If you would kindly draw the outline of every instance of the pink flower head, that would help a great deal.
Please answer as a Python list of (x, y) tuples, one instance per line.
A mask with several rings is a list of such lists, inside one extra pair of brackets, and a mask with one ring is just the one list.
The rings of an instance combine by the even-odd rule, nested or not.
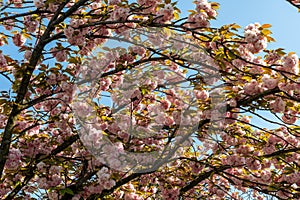
[(74, 32), (74, 28), (71, 27), (73, 26), (68, 26), (68, 27), (64, 29), (64, 33), (68, 39), (69, 38), (72, 37)]
[(56, 48), (52, 48), (51, 50), (53, 57), (55, 57), (58, 62), (64, 62), (67, 58), (67, 52), (64, 50), (60, 50)]
[(296, 54), (286, 55), (282, 60), (283, 62), (283, 70), (289, 72), (293, 73), (297, 75), (299, 74), (299, 59), (297, 55)]
[(205, 12), (200, 12), (202, 13), (192, 14), (188, 17), (187, 23), (188, 21), (188, 27), (191, 28), (198, 28), (209, 27), (208, 16)]
[(275, 99), (276, 100), (270, 103), (270, 107), (273, 112), (277, 112), (279, 113), (284, 111), (285, 110), (286, 102), (281, 99), (283, 98), (278, 97)]
[(109, 3), (111, 5), (116, 5), (122, 2), (120, 1), (122, 0), (110, 0)]
[(297, 121), (297, 117), (296, 117), (295, 113), (293, 113), (290, 111), (289, 111), (285, 113), (284, 114), (282, 117), (283, 122), (287, 124), (293, 124)]
[(25, 16), (24, 19), (24, 24), (26, 27), (27, 31), (31, 33), (34, 32), (35, 32), (35, 31), (37, 27), (39, 22), (36, 20), (35, 20), (30, 16)]
[(7, 67), (7, 62), (3, 54), (1, 52), (0, 55), (0, 68), (4, 68)]
[(246, 94), (253, 95), (258, 93), (259, 91), (260, 93), (261, 86), (256, 80), (252, 79), (251, 82), (245, 84), (244, 87), (244, 91)]
[(10, 0), (11, 4), (12, 2), (16, 8), (21, 8), (22, 6), (22, 0)]
[(115, 20), (126, 20), (129, 15), (130, 10), (129, 8), (117, 7), (116, 5), (115, 9), (112, 14), (112, 19)]
[(171, 102), (167, 100), (161, 100), (160, 102), (163, 109), (168, 110), (170, 108), (171, 104)]
[(194, 93), (196, 98), (202, 100), (207, 100), (209, 96), (209, 93), (207, 91), (203, 90), (195, 90)]
[(295, 54), (290, 54), (292, 55), (288, 55), (283, 58), (283, 67), (286, 68), (290, 68), (294, 67), (298, 65), (299, 59), (297, 55)]
[(278, 80), (270, 77), (269, 75), (265, 74), (264, 74), (262, 78), (263, 85), (262, 86), (267, 88), (268, 89), (272, 89), (276, 87), (278, 83)]
[(38, 8), (43, 8), (45, 5), (43, 0), (34, 0), (34, 5)]
[(26, 39), (22, 34), (18, 33), (16, 34), (12, 37), (13, 41), (13, 43), (17, 46), (23, 46), (25, 44), (26, 40)]
[(26, 50), (28, 51), (25, 51), (24, 57), (26, 60), (30, 60), (32, 53), (30, 50)]

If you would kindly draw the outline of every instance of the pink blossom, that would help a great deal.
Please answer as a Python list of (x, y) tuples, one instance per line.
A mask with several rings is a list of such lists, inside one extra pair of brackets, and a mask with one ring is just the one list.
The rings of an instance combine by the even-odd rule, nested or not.
[(205, 90), (194, 90), (194, 93), (197, 99), (203, 100), (207, 100), (209, 96), (209, 93)]
[(61, 50), (56, 48), (52, 48), (51, 50), (52, 54), (56, 59), (58, 62), (64, 62), (67, 58), (67, 54), (66, 50)]
[(256, 23), (247, 25), (245, 28), (245, 31), (249, 30), (252, 31), (257, 31), (257, 29), (261, 26), (257, 21)]
[(7, 19), (9, 20), (5, 20), (4, 28), (7, 30), (12, 30), (13, 27), (15, 23), (14, 22), (12, 19)]
[[(272, 143), (272, 145), (277, 143), (281, 141), (280, 137), (276, 136), (272, 134), (269, 138), (268, 141), (271, 145)], [(279, 133), (278, 135), (280, 135)]]
[(224, 193), (226, 192), (220, 189), (219, 188), (216, 192), (216, 195), (219, 197), (224, 197), (226, 193)]
[(269, 64), (277, 64), (278, 62), (281, 58), (281, 56), (274, 52), (270, 52), (270, 54), (269, 52), (266, 58), (266, 62)]
[(272, 89), (276, 87), (278, 83), (278, 79), (271, 78), (269, 75), (265, 74), (264, 74), (262, 78), (263, 85), (262, 86), (267, 88), (268, 89)]
[(283, 70), (289, 72), (293, 73), (297, 75), (299, 74), (299, 59), (297, 55), (296, 54), (286, 55), (282, 60), (283, 62)]
[(158, 113), (158, 115), (156, 115), (154, 119), (156, 123), (161, 124), (165, 122), (165, 118), (166, 118), (164, 114), (162, 113)]
[(299, 60), (298, 56), (296, 54), (292, 54), (287, 56), (286, 56), (282, 59), (283, 61), (283, 67), (289, 69), (287, 68), (292, 68), (296, 66), (298, 66)]
[(15, 170), (19, 167), (22, 155), (21, 151), (18, 149), (11, 149), (9, 152), (8, 160), (7, 160), (5, 164), (6, 168), (10, 169), (11, 170)]
[(16, 8), (21, 8), (22, 6), (22, 0), (8, 0), (12, 3), (13, 3)]
[(80, 200), (80, 198), (81, 200), (80, 195), (76, 194), (74, 197), (73, 196), (71, 200)]
[(270, 107), (273, 112), (279, 112), (279, 113), (284, 111), (285, 109), (286, 103), (282, 98), (278, 97), (274, 100), (276, 101), (272, 101), (270, 104)]
[(256, 80), (252, 79), (250, 83), (246, 83), (244, 86), (245, 95), (246, 94), (253, 95), (260, 92), (260, 88), (261, 90), (260, 86)]
[(49, 191), (48, 196), (50, 200), (55, 200), (59, 199), (59, 194), (57, 192), (53, 191)]
[(245, 40), (250, 43), (252, 43), (256, 42), (259, 35), (259, 32), (257, 31), (250, 30), (246, 30), (244, 36), (245, 36)]
[(142, 200), (142, 197), (138, 196), (138, 194), (134, 193), (125, 193), (124, 200)]
[(162, 8), (156, 13), (158, 17), (156, 20), (157, 23), (165, 23), (169, 21), (174, 17), (173, 13), (174, 9), (172, 5), (171, 4), (167, 4), (163, 7), (165, 8)]
[(26, 28), (30, 33), (35, 32), (36, 29), (39, 23), (36, 19), (35, 21), (31, 16), (25, 16), (24, 19), (24, 24), (26, 27)]
[(56, 12), (58, 9), (59, 5), (54, 3), (49, 3), (49, 5), (48, 9), (52, 12)]
[(72, 26), (68, 26), (68, 27), (64, 29), (64, 34), (65, 34), (67, 38), (71, 38), (72, 37), (74, 32), (74, 28)]
[(104, 5), (100, 2), (94, 2), (90, 5), (91, 9), (97, 10), (97, 9), (102, 7)]
[(217, 12), (211, 7), (211, 4), (206, 1), (202, 0), (198, 1), (195, 1), (196, 6), (196, 10), (199, 12), (205, 11), (207, 15), (211, 18), (213, 18), (217, 16)]
[(250, 123), (251, 119), (249, 116), (243, 116), (240, 120), (246, 123)]
[(233, 65), (239, 69), (243, 69), (243, 68), (246, 64), (247, 63), (242, 60), (238, 59), (234, 59), (232, 62)]
[(55, 174), (51, 176), (51, 181), (49, 183), (50, 186), (53, 187), (58, 185), (62, 182), (62, 178), (57, 174)]
[(51, 174), (59, 174), (62, 168), (61, 166), (56, 166), (54, 165), (50, 167), (49, 172)]
[(267, 154), (267, 155), (272, 153), (275, 152), (276, 149), (275, 148), (273, 145), (269, 145), (271, 146), (264, 147), (263, 150), (264, 153)]
[(137, 54), (142, 57), (144, 56), (146, 52), (145, 48), (138, 46), (133, 46), (132, 48), (132, 52), (136, 53)]
[(144, 7), (147, 8), (145, 11), (147, 13), (155, 12), (156, 6), (162, 2), (162, 0), (139, 0), (137, 1), (139, 5)]
[(22, 34), (18, 33), (16, 34), (12, 37), (13, 41), (13, 43), (17, 46), (23, 46), (25, 44), (26, 40), (26, 39)]
[(7, 67), (7, 63), (6, 59), (2, 53), (0, 51), (0, 68), (3, 69), (1, 68), (6, 68)]
[(294, 124), (297, 120), (297, 116), (296, 118), (295, 114), (290, 111), (289, 111), (285, 113), (284, 114), (282, 117), (283, 122), (287, 124)]
[(270, 171), (262, 171), (261, 175), (261, 179), (265, 182), (269, 182), (271, 179), (272, 175)]
[(41, 162), (36, 165), (38, 170), (41, 172), (45, 172), (46, 170), (46, 164), (43, 162)]
[(103, 185), (104, 189), (109, 189), (115, 186), (116, 182), (115, 181), (111, 179), (112, 180), (105, 181)]
[(34, 5), (38, 8), (43, 8), (45, 5), (43, 0), (34, 0)]
[(161, 100), (160, 102), (162, 107), (164, 110), (168, 110), (170, 108), (171, 104), (171, 102), (167, 100)]
[(130, 9), (128, 8), (121, 7), (115, 6), (115, 8), (111, 15), (113, 21), (114, 20), (126, 20), (129, 15)]
[(259, 31), (260, 25), (259, 23), (254, 23), (256, 24), (251, 24), (247, 26), (246, 26), (244, 35), (245, 37), (245, 41), (249, 43), (246, 46), (249, 51), (253, 53), (257, 53), (261, 51), (267, 47), (267, 38), (262, 35), (260, 29)]
[(193, 14), (189, 15), (187, 22), (188, 22), (188, 27), (191, 28), (201, 28), (208, 27), (210, 25), (208, 21), (208, 15), (204, 12), (199, 12), (201, 13)]
[(120, 1), (122, 0), (110, 0), (109, 3), (111, 5), (116, 5), (122, 2)]
[(24, 56), (24, 57), (26, 60), (30, 60), (32, 53), (32, 51), (28, 50), (26, 50)]
[(38, 186), (43, 189), (48, 189), (50, 187), (48, 182), (46, 178), (44, 177), (40, 178), (39, 178), (37, 182)]
[(166, 116), (164, 122), (164, 123), (166, 126), (170, 126), (174, 124), (174, 121), (172, 117), (168, 116)]
[(254, 44), (254, 48), (253, 53), (257, 53), (265, 49), (266, 49), (267, 45), (267, 40), (264, 36), (263, 38), (261, 38), (256, 42)]

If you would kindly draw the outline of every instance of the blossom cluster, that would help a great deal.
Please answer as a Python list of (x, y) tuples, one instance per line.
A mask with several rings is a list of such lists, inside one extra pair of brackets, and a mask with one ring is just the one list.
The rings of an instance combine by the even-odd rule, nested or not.
[[(59, 1), (45, 2), (41, 0), (30, 2), (11, 0), (9, 9), (26, 9), (23, 14), (12, 19), (15, 13), (9, 13), (9, 19), (3, 20), (3, 29), (6, 33), (0, 35), (0, 45), (12, 41), (12, 46), (21, 52), (21, 58), (13, 58), (4, 52), (0, 51), (0, 73), (11, 82), (11, 89), (0, 98), (0, 124), (1, 144), (10, 141), (8, 154), (0, 159), (6, 160), (0, 183), (0, 198), (11, 198), (32, 199), (35, 194), (46, 199), (87, 199), (91, 197), (121, 199), (178, 199), (180, 194), (185, 199), (222, 199), (227, 198), (240, 199), (246, 193), (257, 199), (263, 199), (263, 193), (284, 199), (299, 197), (300, 177), (300, 156), (298, 152), (300, 147), (297, 120), (300, 113), (299, 108), (300, 85), (298, 81), (299, 59), (295, 53), (285, 53), (280, 50), (266, 50), (269, 36), (263, 25), (256, 23), (248, 25), (244, 30), (244, 37), (237, 34), (230, 25), (217, 29), (208, 29), (210, 20), (216, 17), (217, 4), (202, 0), (195, 1), (196, 8), (180, 26), (178, 22), (172, 24), (178, 13), (175, 2), (148, 0), (139, 0), (131, 4), (120, 0), (96, 1), (71, 11), (80, 1), (70, 1), (66, 6)], [(260, 119), (279, 126), (272, 129), (258, 126), (248, 113), (256, 114)], [(264, 110), (275, 116), (278, 122), (274, 122), (259, 114), (258, 110)], [(107, 40), (128, 41), (123, 47), (113, 48), (114, 42), (103, 45)], [(11, 133), (10, 140), (2, 141), (2, 134)], [(27, 4), (35, 6), (37, 11), (27, 12)], [(108, 98), (114, 103), (110, 104), (104, 98)], [(182, 34), (175, 33), (174, 29), (179, 30)], [(163, 29), (154, 29), (161, 25)], [(61, 11), (59, 6), (65, 6)]]
[(24, 24), (26, 27), (27, 31), (31, 33), (35, 32), (39, 24), (38, 20), (34, 19), (30, 16), (25, 16), (24, 19)]
[(207, 0), (197, 0), (199, 1), (195, 1), (196, 6), (195, 13), (191, 13), (188, 18), (187, 23), (188, 21), (188, 27), (191, 28), (198, 28), (209, 27), (209, 19), (215, 18), (217, 16), (217, 12), (216, 11)]
[(247, 43), (246, 48), (252, 53), (256, 53), (260, 52), (266, 48), (267, 46), (267, 39), (263, 34), (262, 36), (261, 30), (258, 29), (262, 26), (258, 23), (254, 23), (256, 24), (251, 24), (247, 26), (246, 25), (244, 36), (245, 36), (245, 40)]

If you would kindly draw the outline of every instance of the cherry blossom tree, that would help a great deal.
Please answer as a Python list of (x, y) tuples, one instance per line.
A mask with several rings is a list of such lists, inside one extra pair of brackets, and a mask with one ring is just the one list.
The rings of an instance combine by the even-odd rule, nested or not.
[[(216, 18), (219, 4), (202, 0), (194, 1), (195, 7), (186, 18), (180, 18), (180, 11), (171, 0), (139, 0), (135, 1), (117, 0), (92, 1), (86, 0), (36, 0), (32, 1), (10, 0), (0, 2), (0, 21), (1, 25), (0, 42), (0, 68), (1, 80), (7, 89), (1, 91), (0, 106), (0, 199), (170, 199), (272, 199), (300, 199), (300, 150), (298, 117), (300, 110), (299, 58), (294, 52), (285, 52), (281, 49), (269, 49), (267, 44), (276, 41), (271, 37), (270, 24), (253, 23), (243, 28), (235, 23), (216, 28), (210, 26), (210, 21)], [(267, 125), (258, 126), (254, 118)], [(297, 7), (297, 1), (288, 1)]]

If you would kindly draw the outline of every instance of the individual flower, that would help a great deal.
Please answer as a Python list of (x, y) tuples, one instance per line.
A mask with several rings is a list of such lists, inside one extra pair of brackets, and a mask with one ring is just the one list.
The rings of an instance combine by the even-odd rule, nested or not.
[(43, 8), (45, 5), (43, 0), (34, 0), (34, 5), (38, 8)]
[(2, 53), (0, 51), (0, 68), (2, 69), (7, 67), (7, 63), (6, 59)]
[(64, 62), (67, 58), (67, 54), (66, 50), (56, 49), (58, 48), (52, 48), (51, 50), (53, 57), (55, 57), (58, 62)]
[(270, 103), (270, 108), (273, 112), (277, 112), (280, 113), (280, 112), (284, 112), (286, 104), (286, 103), (282, 98), (278, 97), (275, 100)]
[(282, 59), (283, 70), (297, 75), (299, 74), (299, 59), (297, 55), (295, 54), (290, 54), (286, 56)]
[(24, 45), (26, 41), (26, 39), (22, 34), (18, 33), (16, 34), (12, 37), (13, 40), (13, 42), (16, 46), (20, 46), (19, 47)]
[(263, 82), (262, 86), (267, 88), (268, 89), (272, 89), (276, 87), (278, 83), (278, 79), (275, 79), (271, 77), (267, 74), (264, 74), (262, 78), (262, 82)]

